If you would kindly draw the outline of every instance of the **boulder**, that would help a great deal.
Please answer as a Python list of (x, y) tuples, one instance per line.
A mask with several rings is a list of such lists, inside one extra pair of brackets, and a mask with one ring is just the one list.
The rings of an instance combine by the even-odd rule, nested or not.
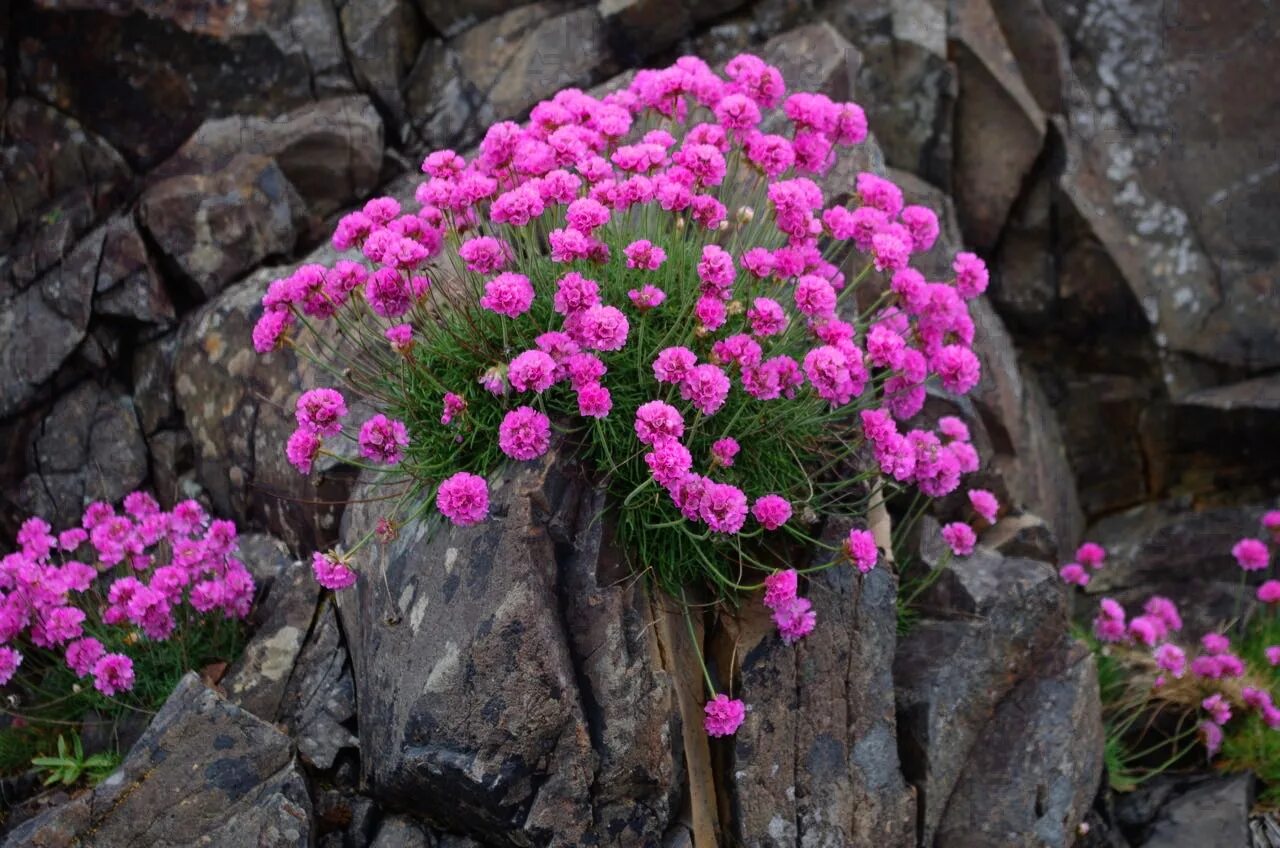
[(184, 677), (117, 771), (93, 789), (20, 825), (8, 834), (4, 848), (46, 848), (85, 844), (167, 848), (183, 845), (226, 846), (262, 845), (306, 847), (310, 842), (311, 806), (304, 777), (297, 771), (288, 737), (210, 691), (193, 672)]
[(305, 203), (312, 219), (321, 220), (343, 207), (370, 194), (378, 183), (384, 150), (383, 122), (372, 102), (362, 94), (328, 98), (275, 116), (261, 117), (242, 115), (206, 120), (172, 156), (147, 175), (151, 183), (175, 176), (206, 174), (224, 168), (239, 153), (254, 154), (272, 158)]
[(1255, 782), (1251, 773), (1208, 780), (1165, 803), (1141, 846), (1148, 848), (1189, 848), (1212, 845), (1246, 845), (1251, 843), (1249, 816), (1254, 800)]
[(1070, 640), (1061, 644), (1051, 659), (1022, 681), (1003, 699), (977, 741), (947, 804), (935, 844), (937, 848), (990, 846), (994, 848), (1070, 848), (1075, 844), (1079, 825), (1096, 796), (1102, 773), (1104, 738), (1096, 665), (1090, 652), (1083, 644)]
[(174, 305), (132, 214), (121, 214), (113, 217), (100, 229), (86, 239), (101, 238), (96, 248), (98, 255), (97, 271), (94, 280), (93, 310), (96, 315), (126, 320), (142, 324), (166, 326), (172, 323), (176, 316)]
[[(638, 845), (658, 841), (678, 810), (682, 773), (677, 759), (680, 717), (643, 585), (626, 579), (621, 559), (606, 546), (597, 500), (577, 482), (577, 473), (555, 461), (554, 454), (505, 474), (491, 486), (491, 520), (470, 528), (443, 526), (435, 519), (412, 522), (392, 542), (359, 557), (359, 584), (337, 597), (355, 668), (362, 768), (367, 791), (383, 805), (414, 810), (417, 815), (492, 843), (568, 845), (608, 838), (611, 844)], [(380, 503), (355, 500), (344, 517), (344, 539), (360, 539), (381, 515)]]
[(361, 90), (370, 93), (398, 125), (407, 119), (401, 84), (414, 62), (424, 39), (419, 14), (411, 0), (349, 0), (341, 7), (340, 19), (348, 56), (356, 83)]
[(358, 747), (359, 742), (348, 727), (356, 717), (356, 692), (347, 650), (340, 634), (337, 616), (332, 605), (325, 602), (320, 608), (288, 680), (288, 684), (277, 712), (278, 721), (285, 726), (296, 743), (301, 758), (314, 768), (325, 771), (332, 769), (342, 749)]
[(242, 114), (270, 116), (338, 91), (351, 91), (352, 85), (334, 5), (324, 0), (297, 0), (248, 6), (202, 3), (155, 3), (142, 0), (39, 0), (37, 12), (15, 20), (23, 49), (17, 53), (15, 78), (44, 101), (54, 103), (108, 139), (141, 171), (160, 163), (208, 117)]
[(118, 388), (85, 381), (61, 397), (41, 422), (29, 443), (26, 467), (30, 471), (19, 488), (18, 502), (27, 513), (42, 516), (55, 527), (62, 528), (79, 524), (85, 505), (98, 499), (114, 503), (143, 484), (148, 477), (148, 455), (132, 400)]
[[(1059, 646), (1067, 631), (1066, 594), (1053, 566), (1032, 560), (1002, 557), (980, 546), (971, 556), (952, 559), (946, 571), (918, 601), (924, 615), (901, 640), (894, 662), (899, 739), (904, 771), (918, 791), (922, 844), (932, 845), (954, 791), (996, 707), (1031, 670)], [(923, 527), (923, 560), (932, 565), (941, 555), (935, 524)]]
[(237, 154), (224, 165), (213, 172), (168, 177), (150, 185), (139, 199), (142, 224), (166, 258), (179, 270), (192, 298), (209, 299), (235, 280), (268, 259), (290, 253), (304, 223), (306, 208), (300, 196), (274, 160), (256, 153)]

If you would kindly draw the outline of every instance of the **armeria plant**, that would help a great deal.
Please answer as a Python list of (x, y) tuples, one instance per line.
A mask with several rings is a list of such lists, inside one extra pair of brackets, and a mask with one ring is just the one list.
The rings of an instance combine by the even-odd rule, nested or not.
[[(284, 449), (299, 472), (310, 473), (313, 462), (339, 439), (354, 441), (366, 467), (396, 470), (414, 483), (381, 523), (384, 532), (434, 507), (458, 527), (484, 522), (489, 513), (488, 479), (506, 463), (535, 461), (549, 450), (554, 432), (582, 456), (607, 488), (618, 540), (637, 566), (677, 600), (695, 586), (710, 586), (721, 599), (761, 589), (785, 642), (811, 632), (816, 615), (780, 552), (814, 544), (828, 518), (846, 519), (855, 527), (830, 563), (873, 569), (889, 544), (866, 529), (868, 505), (913, 487), (929, 497), (950, 493), (979, 462), (963, 422), (946, 418), (937, 431), (899, 428), (921, 410), (928, 380), (963, 394), (980, 380), (967, 301), (986, 289), (987, 269), (973, 253), (955, 256), (953, 279), (932, 283), (910, 265), (911, 256), (931, 250), (940, 230), (933, 211), (905, 203), (899, 187), (868, 172), (857, 175), (853, 205), (828, 204), (813, 178), (829, 172), (839, 148), (860, 144), (868, 133), (862, 108), (812, 93), (786, 94), (780, 72), (753, 55), (728, 61), (725, 79), (691, 56), (666, 69), (640, 71), (628, 87), (598, 99), (571, 88), (534, 107), (527, 127), (506, 121), (490, 127), (472, 159), (444, 149), (426, 156), (414, 211), (384, 196), (339, 220), (332, 242), (345, 257), (329, 268), (307, 264), (269, 286), (253, 338), (261, 354), (287, 344), (320, 363), (339, 388), (312, 388), (296, 400), (297, 429)], [(342, 589), (358, 580), (360, 550), (377, 532), (347, 548), (314, 554), (315, 577), (327, 588)], [(708, 687), (707, 732), (731, 735), (743, 720), (744, 704), (718, 691), (702, 663)], [(973, 548), (974, 530), (960, 522), (944, 531), (957, 553)], [(341, 389), (361, 397), (378, 412), (356, 426)], [(994, 518), (995, 498), (979, 491), (974, 508)]]
[(80, 525), (55, 534), (49, 523), (36, 516), (24, 521), (16, 538), (18, 549), (0, 559), (0, 686), (5, 687), (0, 711), (10, 719), (0, 734), (0, 765), (10, 768), (26, 766), (32, 747), (52, 742), (54, 732), (79, 724), (92, 711), (108, 723), (132, 712), (154, 712), (184, 672), (214, 661), (230, 659), (240, 639), (240, 623), (252, 606), (256, 583), (237, 556), (237, 529), (231, 521), (212, 520), (197, 501), (186, 501), (165, 512), (150, 494), (139, 491), (125, 497), (122, 512), (102, 501), (87, 507)]
[[(1272, 806), (1280, 802), (1280, 733), (1280, 709), (1271, 694), (1280, 682), (1280, 579), (1267, 579), (1254, 592), (1257, 604), (1252, 610), (1239, 605), (1233, 619), (1193, 644), (1180, 637), (1184, 622), (1174, 601), (1153, 594), (1132, 617), (1114, 598), (1102, 597), (1092, 628), (1093, 644), (1098, 655), (1105, 715), (1110, 730), (1109, 748), (1116, 754), (1110, 779), (1117, 788), (1128, 789), (1170, 768), (1194, 762), (1196, 750), (1228, 772), (1253, 770), (1271, 784), (1263, 795)], [(1280, 510), (1265, 513), (1261, 522), (1270, 542), (1257, 538), (1240, 539), (1231, 549), (1243, 577), (1270, 568), (1274, 548), (1280, 546)], [(1060, 574), (1069, 585), (1088, 586), (1093, 572), (1105, 566), (1106, 550), (1094, 542), (1085, 542), (1076, 553), (1076, 560), (1061, 567)]]

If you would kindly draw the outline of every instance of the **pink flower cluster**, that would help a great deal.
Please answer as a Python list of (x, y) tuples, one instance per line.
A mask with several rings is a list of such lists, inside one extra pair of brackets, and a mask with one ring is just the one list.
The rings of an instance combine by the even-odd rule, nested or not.
[(135, 492), (125, 497), (122, 512), (101, 501), (87, 507), (80, 525), (54, 535), (49, 524), (38, 516), (25, 520), (16, 536), (18, 550), (0, 559), (0, 686), (10, 681), (22, 663), (24, 650), (58, 654), (80, 678), (92, 676), (95, 689), (108, 697), (131, 690), (135, 682), (132, 660), (123, 653), (109, 652), (98, 636), (119, 633), (112, 641), (127, 642), (126, 634), (134, 632), (151, 641), (165, 641), (174, 633), (185, 606), (200, 614), (217, 612), (229, 618), (243, 619), (249, 612), (256, 586), (244, 564), (236, 558), (237, 531), (230, 521), (212, 520), (196, 501), (184, 501), (166, 513), (148, 493)]
[(811, 602), (806, 598), (798, 596), (798, 573), (791, 569), (771, 573), (765, 580), (765, 591), (763, 602), (772, 612), (775, 624), (784, 643), (790, 645), (812, 632), (816, 625), (816, 613), (812, 608)]
[(1064, 582), (1082, 587), (1086, 586), (1090, 581), (1089, 571), (1101, 569), (1104, 565), (1107, 551), (1100, 545), (1093, 542), (1085, 542), (1076, 550), (1075, 561), (1068, 563), (1061, 567), (1059, 574)]

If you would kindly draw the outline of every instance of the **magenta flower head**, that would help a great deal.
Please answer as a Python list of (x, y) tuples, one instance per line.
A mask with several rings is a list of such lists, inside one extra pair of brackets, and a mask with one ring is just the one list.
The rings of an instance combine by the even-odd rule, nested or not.
[(1241, 569), (1248, 571), (1264, 570), (1268, 566), (1269, 554), (1266, 544), (1259, 539), (1247, 538), (1239, 541), (1232, 547), (1232, 553)]
[(994, 524), (999, 510), (999, 503), (995, 495), (989, 491), (981, 489), (970, 489), (967, 494), (970, 503), (976, 513), (989, 523)]
[(706, 703), (704, 709), (705, 714), (704, 728), (708, 736), (717, 737), (732, 736), (741, 725), (745, 717), (745, 705), (741, 700), (728, 698), (724, 693), (716, 695)]
[(108, 697), (131, 690), (134, 684), (134, 672), (132, 660), (123, 654), (111, 653), (102, 657), (94, 664), (93, 673), (95, 680), (94, 686), (100, 692)]
[(763, 600), (764, 605), (771, 609), (775, 609), (795, 598), (798, 590), (798, 573), (793, 569), (787, 569), (772, 573), (764, 579), (765, 591)]
[(498, 314), (511, 318), (516, 318), (528, 311), (533, 303), (534, 289), (527, 276), (510, 272), (505, 272), (495, 277), (486, 284), (485, 293), (479, 302), (482, 307)]
[(1261, 520), (1262, 526), (1272, 535), (1273, 539), (1280, 539), (1280, 510), (1272, 510), (1265, 513)]
[(607, 417), (612, 408), (612, 399), (610, 391), (605, 387), (597, 383), (590, 383), (579, 387), (578, 396), (579, 412), (581, 416), (602, 419)]
[(678, 439), (684, 434), (684, 420), (677, 409), (661, 401), (649, 401), (639, 407), (636, 414), (635, 427), (636, 434), (642, 443), (652, 445), (661, 439), (667, 438)]
[(653, 370), (655, 377), (660, 383), (680, 384), (697, 364), (697, 357), (693, 352), (683, 347), (669, 347), (659, 352), (653, 363)]
[(1186, 656), (1184, 651), (1176, 645), (1167, 642), (1158, 646), (1155, 651), (1154, 656), (1158, 667), (1171, 673), (1176, 678), (1181, 678), (1185, 672), (1186, 666)]
[(458, 472), (441, 483), (437, 492), (437, 507), (455, 526), (469, 526), (479, 523), (487, 517), (489, 508), (489, 496), (486, 482), (482, 477), (466, 472)]
[(1095, 618), (1093, 623), (1095, 636), (1100, 640), (1106, 642), (1120, 642), (1125, 640), (1127, 632), (1124, 609), (1112, 598), (1103, 598), (1099, 605), (1099, 613)]
[(1061, 567), (1059, 572), (1059, 576), (1065, 583), (1084, 587), (1090, 582), (1090, 578), (1084, 567), (1078, 563), (1069, 563)]
[(725, 467), (733, 467), (734, 459), (740, 451), (740, 445), (736, 440), (730, 437), (726, 437), (715, 441), (711, 448), (713, 463)]
[(953, 522), (944, 526), (941, 531), (943, 538), (956, 556), (967, 556), (972, 553), (976, 544), (976, 535), (968, 524), (961, 522)]
[(962, 252), (957, 254), (953, 263), (953, 269), (956, 275), (956, 288), (964, 299), (971, 299), (981, 294), (986, 290), (988, 283), (988, 271), (982, 259), (972, 253)]
[(341, 418), (347, 414), (348, 410), (343, 397), (338, 391), (328, 388), (316, 388), (303, 393), (297, 400), (295, 414), (299, 427), (323, 437), (337, 436), (341, 429)]
[(314, 461), (321, 448), (321, 439), (313, 432), (301, 428), (293, 431), (286, 444), (286, 456), (289, 462), (302, 474), (310, 474), (313, 466)]
[(1232, 714), (1229, 703), (1219, 692), (1207, 697), (1201, 702), (1201, 706), (1209, 715), (1211, 721), (1220, 726), (1230, 721)]
[(1169, 631), (1178, 631), (1182, 629), (1183, 624), (1175, 602), (1163, 596), (1153, 595), (1144, 603), (1144, 612), (1160, 620)]
[(1280, 602), (1280, 581), (1274, 580), (1267, 580), (1258, 589), (1256, 595), (1258, 600), (1263, 603), (1270, 605), (1274, 605)]
[(499, 446), (506, 455), (516, 460), (527, 461), (541, 456), (548, 450), (550, 442), (550, 422), (546, 415), (528, 406), (522, 406), (507, 413), (499, 427)]
[(784, 644), (790, 645), (812, 632), (816, 625), (816, 612), (812, 610), (811, 602), (807, 598), (797, 597), (777, 606), (773, 613), (773, 618)]
[(1230, 640), (1224, 635), (1217, 633), (1207, 633), (1201, 639), (1201, 643), (1206, 652), (1212, 655), (1220, 655), (1226, 652), (1230, 649)]
[(852, 528), (844, 545), (851, 561), (861, 573), (865, 574), (873, 569), (878, 561), (879, 551), (874, 536), (869, 530)]
[(457, 394), (450, 392), (446, 392), (444, 399), (444, 409), (441, 419), (441, 424), (446, 425), (451, 424), (456, 417), (466, 410), (467, 404), (466, 400)]
[(747, 499), (744, 493), (732, 484), (708, 483), (704, 491), (700, 507), (700, 516), (713, 532), (732, 535), (737, 533), (743, 526), (748, 512)]
[(792, 513), (792, 506), (785, 498), (773, 493), (759, 497), (752, 506), (752, 513), (758, 522), (767, 530), (776, 530), (788, 521)]
[(0, 685), (5, 685), (12, 679), (23, 660), (22, 654), (13, 648), (3, 645), (0, 649)]
[(409, 443), (407, 430), (403, 422), (391, 419), (384, 415), (378, 414), (371, 418), (362, 425), (358, 438), (359, 447), (364, 458), (390, 465), (394, 465), (400, 462), (404, 454), (404, 449)]
[(596, 305), (583, 311), (578, 329), (579, 341), (588, 349), (604, 351), (614, 351), (622, 349), (626, 344), (629, 328), (629, 324), (624, 314), (614, 307)]
[(1201, 723), (1199, 727), (1199, 734), (1205, 746), (1208, 757), (1212, 758), (1218, 751), (1221, 747), (1223, 740), (1223, 732), (1220, 726), (1212, 721), (1206, 720)]
[(312, 567), (316, 582), (326, 589), (337, 591), (350, 587), (356, 582), (357, 578), (355, 571), (350, 568), (349, 563), (334, 551), (324, 552), (317, 551), (313, 553)]
[(1106, 550), (1100, 545), (1093, 542), (1085, 542), (1078, 549), (1076, 553), (1076, 560), (1089, 568), (1096, 569), (1101, 567), (1106, 556)]
[(1268, 662), (1272, 667), (1280, 666), (1280, 644), (1266, 647), (1265, 654)]
[(101, 643), (97, 639), (90, 637), (85, 637), (70, 643), (67, 647), (65, 657), (68, 667), (74, 671), (79, 677), (84, 677), (91, 673), (98, 660), (102, 658), (106, 652)]

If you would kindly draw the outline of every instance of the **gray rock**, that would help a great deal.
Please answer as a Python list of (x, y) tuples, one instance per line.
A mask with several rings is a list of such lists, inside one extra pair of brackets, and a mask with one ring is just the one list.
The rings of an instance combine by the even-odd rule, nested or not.
[(1057, 541), (1045, 522), (1037, 516), (1029, 514), (1000, 517), (993, 526), (981, 534), (981, 543), (1007, 557), (1019, 557), (1053, 562), (1057, 557), (1058, 551)]
[(1211, 845), (1229, 846), (1250, 844), (1249, 814), (1254, 800), (1254, 778), (1250, 773), (1210, 780), (1174, 798), (1165, 804), (1142, 845), (1151, 848), (1198, 848)]
[(30, 471), (20, 487), (19, 502), (29, 513), (41, 515), (57, 528), (78, 524), (85, 504), (95, 500), (116, 502), (146, 482), (148, 471), (148, 455), (131, 398), (112, 387), (103, 387), (87, 380), (61, 397), (34, 433), (28, 450), (27, 467)]
[(364, 91), (370, 92), (399, 124), (406, 119), (401, 83), (413, 64), (423, 41), (419, 15), (411, 0), (347, 0), (340, 13), (343, 34), (356, 83)]
[[(359, 560), (360, 582), (337, 596), (345, 633), (349, 634), (358, 692), (361, 762), (368, 791), (379, 803), (412, 807), (431, 819), (499, 844), (573, 844), (608, 837), (614, 844), (643, 845), (664, 833), (678, 799), (680, 775), (673, 759), (680, 719), (641, 587), (609, 579), (615, 560), (602, 546), (600, 524), (572, 470), (559, 467), (550, 456), (507, 474), (491, 487), (491, 521), (471, 528), (452, 528), (432, 519), (404, 527), (395, 541)], [(344, 517), (344, 538), (357, 539), (379, 516), (379, 504), (354, 501)]]
[(178, 412), (174, 398), (173, 375), (174, 362), (178, 344), (178, 333), (174, 332), (141, 345), (135, 350), (132, 362), (132, 375), (135, 405), (144, 434), (150, 436), (163, 428), (176, 425)]
[(430, 837), (429, 831), (422, 825), (405, 816), (395, 815), (384, 819), (379, 828), (370, 848), (434, 848), (435, 843)]
[(950, 798), (936, 837), (937, 848), (991, 846), (995, 848), (1068, 848), (1075, 844), (1079, 825), (1095, 797), (1102, 772), (1104, 738), (1096, 666), (1086, 646), (1073, 640), (1061, 644), (1052, 659), (1019, 683), (1000, 704), (979, 737)]
[(297, 240), (306, 210), (302, 199), (274, 160), (257, 154), (239, 154), (213, 173), (176, 176), (158, 181), (147, 188), (140, 199), (140, 218), (148, 233), (169, 260), (179, 268), (194, 297), (210, 298), (236, 279), (269, 258), (289, 254)]
[[(733, 840), (748, 847), (783, 844), (911, 846), (915, 844), (915, 800), (899, 765), (894, 706), (892, 668), (896, 639), (896, 579), (891, 569), (880, 567), (864, 576), (846, 567), (820, 571), (810, 579), (805, 594), (812, 602), (821, 626), (796, 647), (782, 644), (767, 610), (755, 599), (748, 599), (735, 620), (722, 632), (717, 656), (727, 668), (732, 653), (740, 659), (737, 685), (752, 703), (752, 712), (729, 744), (731, 759), (726, 769)], [(849, 528), (831, 528), (823, 540), (836, 545)]]
[(433, 28), (447, 37), (457, 35), (483, 21), (499, 16), (504, 13), (525, 4), (528, 0), (436, 0), (417, 0), (418, 6), (424, 16)]
[(40, 0), (43, 11), (23, 18), (23, 50), (18, 53), (16, 78), (44, 101), (59, 103), (66, 111), (102, 134), (142, 171), (155, 166), (180, 145), (207, 117), (246, 114), (270, 116), (352, 86), (334, 5), (324, 0), (296, 0), (243, 7), (204, 3), (155, 3), (136, 0)]
[(118, 770), (95, 788), (27, 822), (8, 834), (6, 848), (22, 846), (128, 845), (140, 848), (174, 848), (199, 845), (230, 848), (247, 845), (307, 846), (311, 829), (311, 806), (303, 776), (295, 768), (290, 740), (277, 730), (219, 697), (190, 672), (180, 683)]
[(291, 569), (294, 560), (290, 555), (287, 545), (277, 538), (266, 533), (241, 533), (238, 538), (238, 556), (253, 577), (260, 591), (269, 591), (275, 579)]
[(94, 312), (99, 315), (130, 320), (145, 324), (168, 325), (176, 318), (174, 305), (131, 214), (116, 215), (100, 230), (101, 238), (94, 289)]
[(356, 717), (355, 689), (346, 649), (341, 639), (337, 617), (331, 604), (323, 604), (293, 669), (277, 715), (297, 744), (300, 756), (313, 767), (322, 770), (331, 769), (341, 749), (358, 747), (358, 740), (345, 725)]
[(276, 576), (254, 615), (258, 620), (253, 635), (236, 661), (221, 682), (229, 700), (265, 721), (276, 722), (297, 660), (316, 617), (316, 607), (321, 591), (312, 574), (309, 562), (295, 561)]
[[(972, 556), (953, 559), (948, 569), (920, 599), (925, 615), (901, 641), (894, 662), (899, 734), (904, 772), (917, 788), (923, 844), (932, 844), (947, 804), (993, 710), (1019, 680), (1063, 638), (1066, 632), (1066, 593), (1052, 566), (1027, 559), (1005, 559), (980, 546)], [(924, 528), (925, 562), (935, 562), (938, 555), (936, 529)]]
[(237, 154), (248, 153), (272, 158), (298, 193), (313, 218), (321, 219), (372, 192), (379, 179), (384, 149), (383, 122), (372, 102), (366, 96), (344, 96), (325, 99), (275, 116), (261, 117), (241, 115), (208, 120), (168, 159), (147, 176), (153, 182), (169, 177), (207, 173), (224, 168)]
[(152, 470), (151, 486), (159, 502), (167, 509), (179, 502), (195, 496), (204, 503), (208, 500), (200, 496), (199, 492), (190, 491), (187, 483), (193, 473), (194, 451), (190, 434), (184, 429), (159, 430), (145, 438)]
[(597, 5), (599, 14), (603, 20), (610, 40), (619, 56), (632, 63), (642, 61), (670, 47), (686, 35), (693, 26), (693, 4), (660, 0), (601, 0)]

